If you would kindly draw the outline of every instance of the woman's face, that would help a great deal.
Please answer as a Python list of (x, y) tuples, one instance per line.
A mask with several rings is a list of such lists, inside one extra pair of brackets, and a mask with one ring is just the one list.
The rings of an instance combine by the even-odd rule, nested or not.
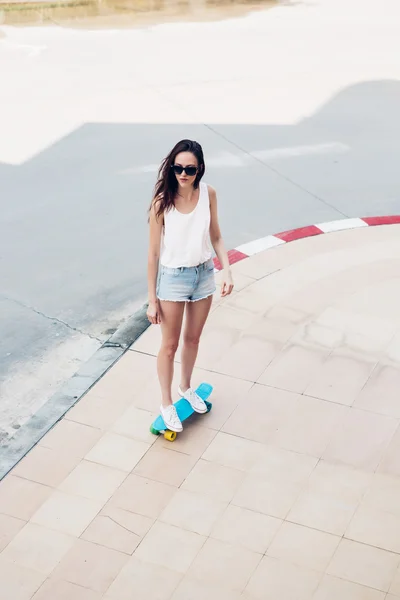
[[(183, 188), (192, 187), (195, 181), (198, 169), (198, 162), (196, 157), (193, 153), (189, 152), (180, 152), (176, 157), (174, 163), (174, 172), (179, 184)], [(183, 166), (184, 167), (188, 168), (189, 172), (188, 174), (186, 170), (181, 170)]]

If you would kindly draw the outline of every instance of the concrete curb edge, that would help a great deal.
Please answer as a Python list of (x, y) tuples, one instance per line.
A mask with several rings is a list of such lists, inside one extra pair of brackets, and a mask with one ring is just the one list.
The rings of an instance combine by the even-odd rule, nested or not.
[(99, 348), (61, 388), (19, 429), (13, 437), (0, 447), (0, 482), (19, 461), (37, 444), (44, 435), (62, 419), (65, 415), (106, 373), (125, 353), (130, 347), (150, 325), (146, 315), (147, 305), (143, 305), (115, 331), (113, 335)]
[[(230, 264), (233, 264), (268, 249), (290, 242), (313, 236), (350, 229), (372, 226), (398, 224), (400, 223), (400, 215), (394, 215), (390, 216), (385, 216), (344, 219), (302, 227), (267, 236), (239, 246), (233, 249), (228, 252)], [(219, 261), (215, 258), (214, 263), (216, 271), (221, 271), (221, 266)]]

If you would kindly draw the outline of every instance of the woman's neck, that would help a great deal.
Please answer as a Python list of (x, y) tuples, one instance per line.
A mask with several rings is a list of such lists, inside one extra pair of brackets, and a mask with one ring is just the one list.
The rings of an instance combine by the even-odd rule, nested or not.
[(179, 185), (177, 192), (178, 196), (179, 196), (186, 202), (191, 202), (195, 193), (195, 190), (193, 186), (191, 186), (188, 188), (181, 188)]

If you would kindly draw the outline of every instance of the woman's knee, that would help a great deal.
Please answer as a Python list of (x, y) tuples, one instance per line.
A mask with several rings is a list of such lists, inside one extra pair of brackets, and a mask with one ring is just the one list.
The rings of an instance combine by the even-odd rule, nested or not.
[(187, 346), (191, 347), (196, 348), (199, 346), (200, 340), (200, 336), (198, 335), (194, 335), (190, 333), (186, 333), (184, 336), (184, 344)]
[(175, 356), (179, 345), (179, 340), (167, 340), (162, 342), (161, 350), (171, 359), (174, 359)]

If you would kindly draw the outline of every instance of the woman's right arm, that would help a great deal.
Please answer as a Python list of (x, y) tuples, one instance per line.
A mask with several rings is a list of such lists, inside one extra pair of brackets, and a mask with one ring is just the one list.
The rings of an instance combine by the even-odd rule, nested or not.
[(156, 294), (157, 278), (160, 254), (161, 239), (163, 224), (163, 217), (157, 217), (157, 204), (155, 200), (151, 206), (150, 213), (149, 224), (150, 234), (148, 256), (148, 307), (147, 314), (149, 321), (153, 324), (159, 324), (161, 321), (160, 317), (159, 302)]

